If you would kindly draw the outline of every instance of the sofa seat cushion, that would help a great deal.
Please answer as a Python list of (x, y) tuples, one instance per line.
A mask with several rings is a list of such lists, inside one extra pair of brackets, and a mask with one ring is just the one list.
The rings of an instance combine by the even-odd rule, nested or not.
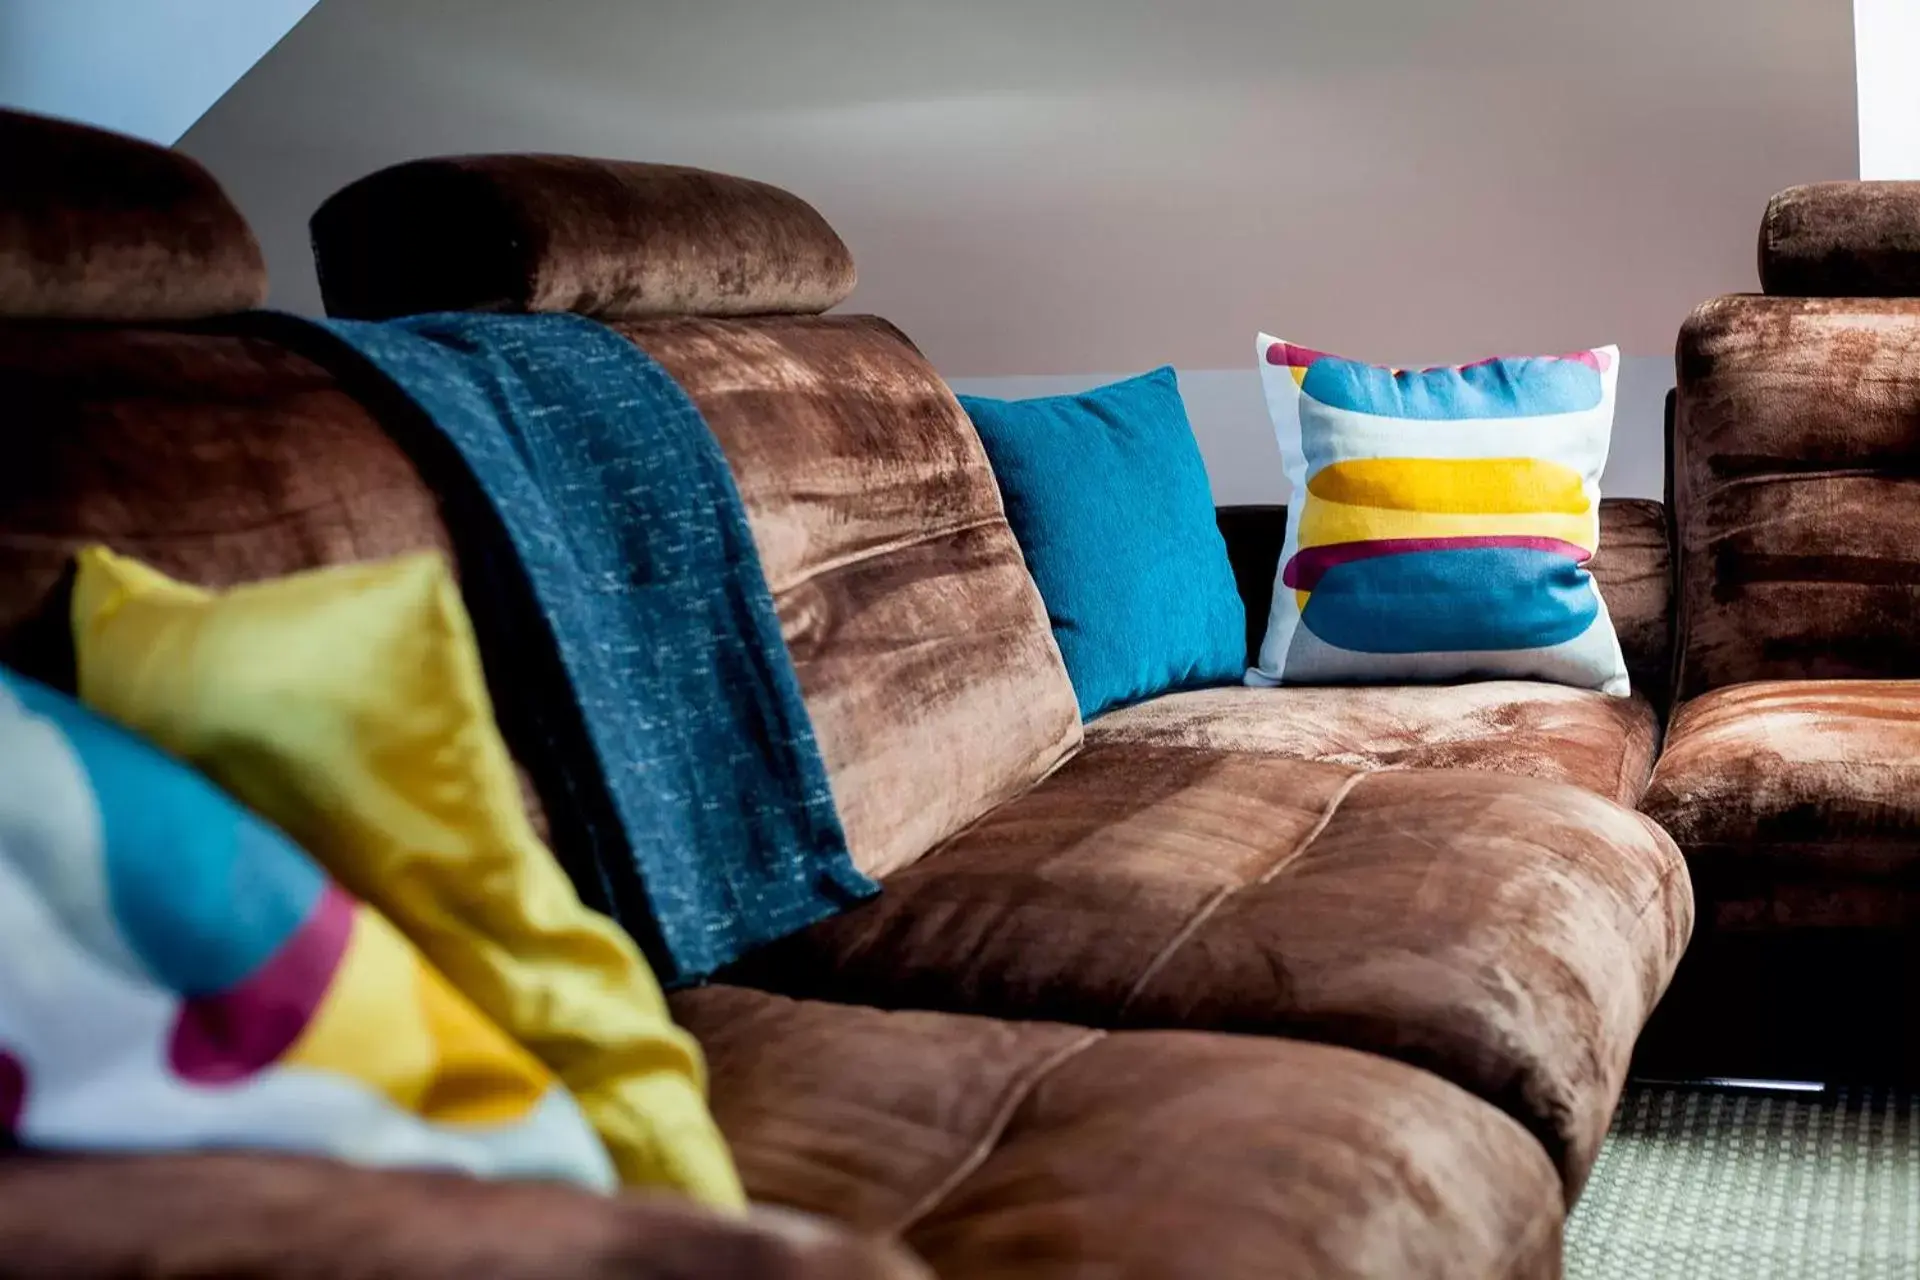
[(1053, 1019), (1089, 1026), (1163, 1027), (1293, 1035), (1373, 1051), (1423, 1066), (1502, 1106), (1538, 1136), (1577, 1190), (1605, 1131), (1635, 1037), (1666, 984), (1690, 932), (1692, 904), (1684, 867), (1670, 839), (1648, 820), (1580, 787), (1462, 770), (1387, 772), (1229, 751), (1102, 741), (887, 884), (880, 898), (749, 958), (739, 975), (751, 984), (866, 1003)]
[(1169, 1032), (1103, 1032), (1068, 1026), (787, 1000), (739, 988), (711, 987), (674, 996), (674, 1014), (701, 1039), (711, 1061), (713, 1104), (755, 1200), (833, 1215), (858, 1232), (902, 1238), (943, 1277), (1272, 1277), (1529, 1277), (1559, 1274), (1560, 1183), (1540, 1147), (1506, 1116), (1437, 1077), (1379, 1057), (1294, 1041)]
[(443, 1171), (379, 1170), (310, 1157), (236, 1151), (174, 1154), (59, 1156), (0, 1154), (0, 1277), (57, 1277), (67, 1280), (399, 1280), (710, 1280), (932, 1280), (919, 1262), (884, 1242), (860, 1239), (817, 1219), (771, 1208), (738, 1220), (665, 1196), (602, 1195), (546, 1182), (477, 1180)]
[(1444, 686), (1222, 688), (1173, 694), (1104, 715), (1086, 725), (1086, 741), (1171, 745), (1239, 751), (1337, 763), (1368, 770), (1438, 768), (1472, 769), (1572, 783), (1628, 806), (1636, 805), (1651, 774), (1660, 723), (1651, 702), (1639, 695), (1619, 699), (1594, 691), (1527, 681), (1494, 681)]
[(1920, 681), (1821, 681), (1760, 682), (1726, 687), (1690, 701), (1680, 709), (1642, 807), (1673, 835), (1714, 897), (1715, 924), (1722, 928), (1771, 930), (1798, 927), (1904, 927), (1920, 919)]
[(1920, 1082), (1920, 938), (1920, 681), (1808, 680), (1731, 684), (1681, 706), (1642, 808), (1671, 831), (1688, 860), (1699, 908), (1700, 930), (1667, 1000), (1639, 1046), (1643, 1070), (1662, 1075)]

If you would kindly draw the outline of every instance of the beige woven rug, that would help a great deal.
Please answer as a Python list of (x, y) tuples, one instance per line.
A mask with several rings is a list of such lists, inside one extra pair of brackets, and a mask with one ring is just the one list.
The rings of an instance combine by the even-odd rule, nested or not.
[(1920, 1276), (1920, 1097), (1892, 1091), (1833, 1089), (1814, 1095), (1639, 1084), (1629, 1088), (1566, 1235), (1566, 1276), (1572, 1280), (1907, 1280)]

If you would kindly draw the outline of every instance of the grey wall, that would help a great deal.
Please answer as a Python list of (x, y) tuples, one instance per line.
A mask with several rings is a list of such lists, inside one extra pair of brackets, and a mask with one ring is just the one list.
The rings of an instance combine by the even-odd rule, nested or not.
[(316, 4), (316, 0), (0, 0), (0, 105), (74, 119), (171, 145)]
[(863, 279), (852, 305), (894, 318), (950, 376), (995, 379), (1049, 374), (1072, 382), (1172, 362), (1182, 369), (1217, 483), (1234, 488), (1272, 448), (1248, 368), (1257, 328), (1358, 357), (1409, 365), (1618, 342), (1632, 359), (1615, 462), (1623, 492), (1658, 492), (1658, 400), (1675, 329), (1699, 299), (1752, 286), (1756, 220), (1768, 194), (1794, 181), (1853, 176), (1857, 165), (1850, 0), (969, 0), (327, 0), (188, 135), (184, 145), (220, 173), (264, 236), (280, 306), (316, 307), (303, 220), (338, 185), (394, 160), (458, 150), (557, 150), (694, 163), (770, 179), (812, 198), (852, 243)]
[[(1245, 368), (1213, 370), (1178, 369), (1179, 386), (1206, 466), (1217, 503), (1270, 503), (1287, 501), (1290, 495), (1265, 405), (1260, 375), (1251, 360), (1251, 343)], [(1610, 461), (1602, 478), (1603, 496), (1663, 498), (1664, 494), (1664, 407), (1674, 376), (1669, 357), (1627, 357), (1622, 360)], [(956, 392), (1010, 398), (1071, 393), (1097, 386), (1138, 370), (1086, 374), (950, 378)]]

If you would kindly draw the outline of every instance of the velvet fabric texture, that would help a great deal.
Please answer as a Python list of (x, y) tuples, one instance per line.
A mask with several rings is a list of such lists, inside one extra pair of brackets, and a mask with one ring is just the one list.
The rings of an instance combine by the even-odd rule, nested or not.
[(1693, 864), (1718, 882), (1736, 869), (1748, 884), (1742, 903), (1716, 902), (1715, 924), (1723, 928), (1780, 929), (1835, 927), (1902, 929), (1920, 916), (1920, 681), (1800, 680), (1757, 682), (1720, 689), (1687, 703), (1678, 712), (1642, 808), (1676, 838)]
[(979, 438), (944, 383), (906, 339), (886, 321), (860, 317), (794, 317), (747, 321), (663, 320), (618, 326), (688, 390), (731, 462), (824, 758), (856, 866), (882, 879), (1036, 782), (1079, 745), (1081, 729), (1072, 690), (1033, 581), (1026, 571)]
[[(323, 368), (269, 340), (214, 333), (0, 325), (0, 387), (29, 429), (10, 437), (8, 466), (0, 467), (0, 659), (60, 689), (75, 686), (66, 589), (72, 554), (90, 542), (106, 542), (181, 580), (217, 588), (334, 564), (434, 549), (455, 560), (447, 523), (482, 518), (458, 504), (458, 457), (432, 457), (430, 439), (415, 440), (413, 452), (429, 461), (426, 475), (374, 417)], [(564, 795), (550, 760), (522, 748), (531, 735), (511, 714), (512, 700), (494, 689), (530, 819), (541, 838), (570, 853), (584, 847), (577, 804), (556, 805), (552, 827), (541, 795)], [(501, 621), (474, 600), (483, 652), (498, 652)], [(491, 682), (507, 669), (498, 662), (488, 669)]]
[(1607, 606), (1621, 644), (1634, 692), (1663, 715), (1671, 702), (1673, 650), (1673, 579), (1672, 538), (1668, 510), (1662, 502), (1642, 499), (1603, 499), (1600, 508), (1601, 546), (1587, 566)]
[(1920, 421), (1920, 299), (1869, 301), (1731, 296), (1704, 304), (1680, 332), (1671, 476), (1677, 543), (1678, 697), (1685, 699), (1728, 685), (1759, 680), (1819, 678), (1905, 678), (1920, 671), (1920, 482), (1915, 481), (1916, 421)]
[(1767, 206), (1760, 231), (1759, 270), (1763, 292), (1772, 295), (1823, 297), (1898, 297), (1920, 295), (1920, 181), (1833, 181), (1794, 186), (1775, 195)]
[(673, 1011), (710, 1048), (716, 1113), (731, 1134), (750, 1192), (759, 1200), (832, 1214), (857, 1231), (902, 1239), (943, 1275), (1058, 1280), (1095, 1275), (1265, 1280), (1273, 1277), (1545, 1280), (1558, 1275), (1561, 1187), (1543, 1151), (1515, 1122), (1436, 1077), (1378, 1057), (1293, 1041), (1180, 1033), (1090, 1031), (1072, 1026), (797, 1002), (737, 988), (711, 987), (674, 996)]
[(1251, 752), (1346, 765), (1361, 769), (1470, 769), (1570, 783), (1630, 807), (1638, 803), (1653, 769), (1661, 722), (1653, 705), (1639, 694), (1625, 698), (1539, 682), (1486, 681), (1437, 686), (1224, 688), (1173, 694), (1105, 714), (1085, 726), (1087, 744), (1122, 742)]
[(607, 1197), (544, 1184), (482, 1182), (444, 1173), (372, 1171), (335, 1163), (273, 1155), (209, 1154), (141, 1157), (0, 1157), (0, 1280), (125, 1280), (200, 1280), (213, 1276), (268, 1280), (471, 1280), (709, 1280), (717, 1275), (752, 1280), (932, 1280), (926, 1269), (902, 1251), (794, 1213), (758, 1213), (746, 1222), (720, 1217), (669, 1198)]
[(757, 955), (736, 976), (758, 986), (843, 1001), (1050, 1019), (1097, 1027), (1175, 1027), (1320, 1040), (1400, 1059), (1433, 1072), (1505, 1109), (1541, 1140), (1574, 1196), (1589, 1170), (1619, 1094), (1636, 1034), (1670, 979), (1692, 928), (1692, 895), (1674, 843), (1648, 819), (1578, 787), (1479, 771), (1372, 771), (1248, 752), (1114, 742), (1093, 744), (1027, 794), (998, 808), (932, 856), (891, 877), (881, 897)]
[[(1663, 712), (1670, 698), (1672, 654), (1672, 567), (1668, 513), (1661, 502), (1637, 499), (1602, 498), (1599, 509), (1600, 547), (1587, 566), (1608, 608), (1626, 660), (1633, 690)], [(1265, 632), (1274, 584), (1274, 572), (1284, 541), (1287, 507), (1252, 504), (1222, 507), (1216, 513), (1247, 613), (1249, 653), (1256, 649)]]
[(6, 197), (0, 200), (0, 318), (123, 321), (186, 320), (231, 313), (259, 305), (266, 298), (268, 277), (253, 233), (210, 174), (190, 157), (137, 139), (25, 113), (0, 110), (0, 172), (6, 175)]
[(1700, 931), (1670, 995), (1642, 1042), (1646, 1071), (1664, 1074), (1764, 1074), (1771, 1078), (1920, 1082), (1920, 997), (1914, 929), (1920, 924), (1920, 681), (1790, 680), (1737, 684), (1705, 694), (1681, 707), (1642, 807), (1672, 832), (1686, 854), (1700, 907)]
[(71, 648), (62, 582), (75, 551), (96, 540), (136, 555), (171, 576), (217, 588), (322, 565), (451, 546), (433, 487), (372, 416), (322, 368), (272, 342), (215, 334), (0, 324), (0, 388), (19, 427), (7, 434), (7, 464), (0, 467), (0, 658), (57, 687), (72, 689)]
[(855, 286), (854, 260), (839, 236), (811, 206), (792, 194), (759, 182), (685, 167), (544, 155), (492, 156), (422, 159), (380, 171), (341, 190), (312, 217), (312, 237), (327, 312), (336, 317), (373, 319), (440, 310), (575, 312), (609, 320), (679, 314), (730, 316), (767, 313), (821, 313), (845, 299)]
[(1208, 479), (1171, 366), (1084, 393), (1017, 401), (960, 396), (986, 449), (1016, 538), (1038, 587), (1083, 717), (1172, 690), (1237, 681), (1245, 670), (1245, 613), (1215, 520)]

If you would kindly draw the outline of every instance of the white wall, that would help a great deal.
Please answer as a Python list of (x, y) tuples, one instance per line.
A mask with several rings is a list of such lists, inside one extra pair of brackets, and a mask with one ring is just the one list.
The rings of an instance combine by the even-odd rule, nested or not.
[(171, 145), (316, 4), (316, 0), (0, 0), (0, 105), (69, 118)]
[[(853, 246), (863, 281), (851, 305), (891, 317), (953, 377), (1080, 379), (1174, 363), (1196, 388), (1220, 371), (1221, 405), (1244, 403), (1252, 334), (1261, 327), (1342, 354), (1407, 365), (1617, 343), (1647, 371), (1654, 417), (1624, 418), (1615, 463), (1630, 476), (1659, 476), (1657, 391), (1680, 321), (1700, 299), (1754, 286), (1753, 241), (1766, 197), (1793, 182), (1854, 176), (1858, 164), (1851, 0), (1082, 0), (366, 0), (327, 0), (184, 139), (225, 180), (264, 238), (279, 306), (317, 308), (304, 220), (333, 189), (379, 166), (428, 153), (549, 150), (693, 163), (777, 181), (815, 201)], [(1270, 446), (1263, 418), (1221, 411), (1202, 432), (1217, 477)]]
[(1920, 179), (1920, 0), (1854, 0), (1860, 177), (1874, 179)]

